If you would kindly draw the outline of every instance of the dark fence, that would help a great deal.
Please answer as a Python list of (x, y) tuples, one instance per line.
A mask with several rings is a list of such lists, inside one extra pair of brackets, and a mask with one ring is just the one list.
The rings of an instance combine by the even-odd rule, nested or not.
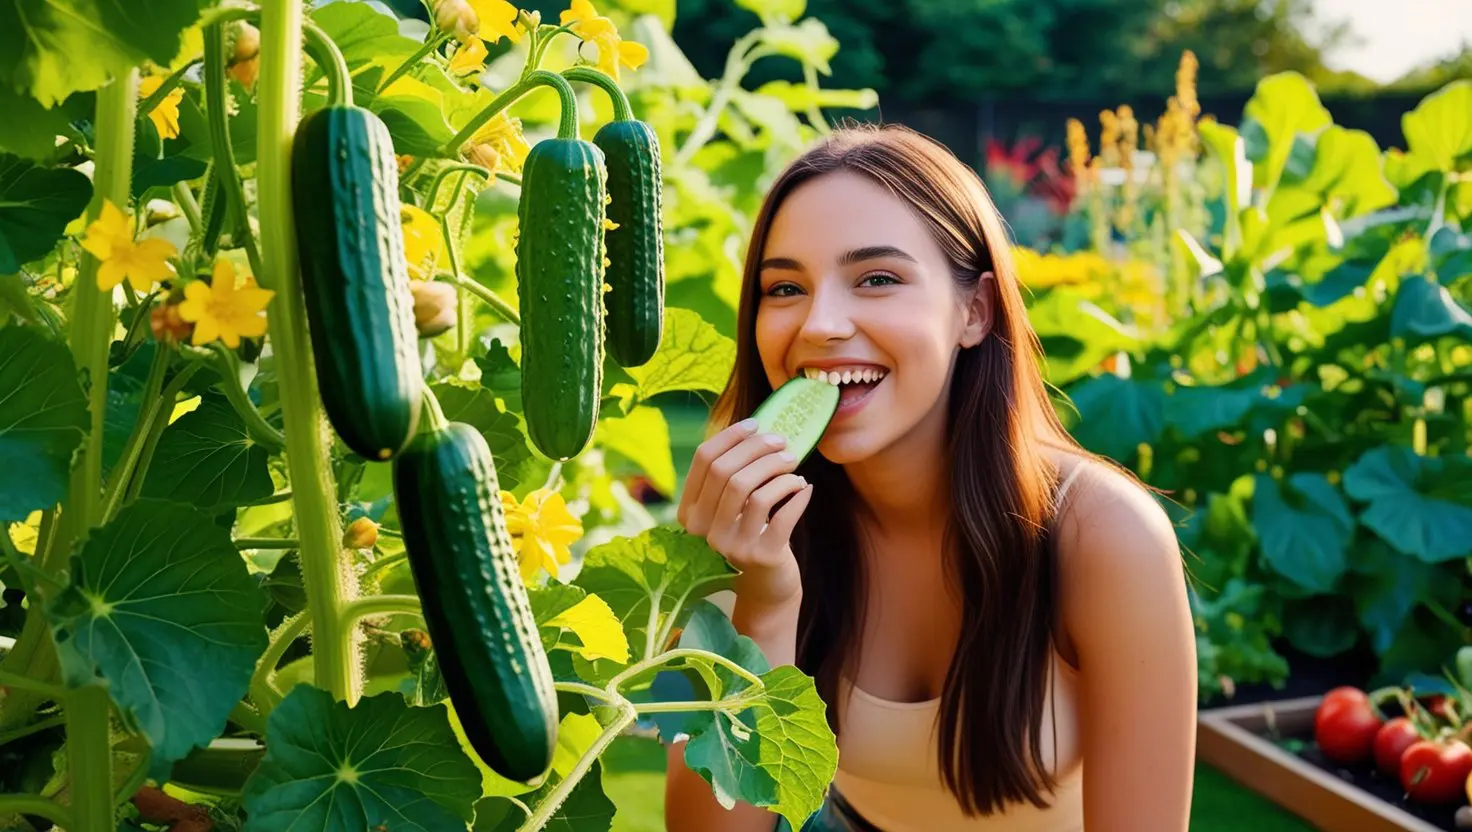
[[(944, 142), (956, 154), (978, 168), (982, 165), (988, 138), (1009, 143), (1031, 135), (1043, 140), (1044, 145), (1064, 149), (1067, 119), (1079, 118), (1088, 132), (1093, 150), (1097, 151), (1100, 111), (1129, 103), (1139, 124), (1153, 123), (1165, 109), (1164, 101), (1158, 98), (1135, 100), (1098, 100), (1052, 101), (1020, 99), (987, 100), (945, 107), (912, 107), (892, 99), (882, 102), (879, 110), (857, 116), (861, 119), (900, 122)], [(1371, 96), (1320, 96), (1337, 125), (1370, 133), (1382, 149), (1393, 147), (1405, 148), (1401, 116), (1414, 109), (1428, 93), (1382, 93)], [(1224, 124), (1239, 125), (1251, 92), (1239, 95), (1201, 98), (1202, 112)]]

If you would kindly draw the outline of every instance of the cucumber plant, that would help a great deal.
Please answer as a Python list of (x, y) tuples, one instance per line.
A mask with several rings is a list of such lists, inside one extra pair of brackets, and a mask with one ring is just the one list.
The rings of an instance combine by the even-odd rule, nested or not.
[[(687, 758), (720, 796), (770, 808), (796, 827), (817, 808), (836, 767), (836, 748), (811, 679), (792, 667), (773, 668), (704, 597), (728, 585), (733, 571), (707, 546), (672, 527), (669, 512), (631, 499), (625, 472), (641, 469), (672, 495), (676, 485), (664, 416), (649, 400), (669, 391), (718, 392), (732, 362), (732, 341), (690, 306), (666, 305), (663, 179), (708, 177), (695, 158), (665, 169), (660, 144), (682, 131), (689, 152), (725, 142), (708, 131), (741, 94), (730, 84), (687, 125), (656, 104), (644, 123), (617, 79), (643, 62), (641, 47), (619, 33), (640, 24), (669, 56), (668, 31), (573, 4), (555, 25), (526, 10), (483, 21), (463, 0), (439, 0), (424, 38), (406, 36), (382, 4), (163, 2), (146, 28), (102, 15), (109, 47), (65, 56), (50, 44), (84, 42), (98, 30), (81, 18), (51, 21), (66, 38), (28, 42), (1, 74), (0, 97), (27, 115), (0, 126), (0, 390), (0, 464), (26, 474), (0, 484), (0, 827), (74, 830), (154, 829), (200, 812), (233, 829), (538, 829), (573, 817), (609, 828), (605, 751), (650, 730), (689, 737)], [(599, 87), (614, 116), (586, 142), (574, 83)], [(513, 39), (505, 88), (486, 89), (485, 45)], [(455, 302), (417, 333), (414, 303), (449, 291)], [(550, 125), (533, 94), (547, 88), (557, 99)], [(795, 22), (768, 16), (774, 44)], [(683, 221), (719, 231), (691, 204)], [(501, 286), (487, 256), (510, 265)]]

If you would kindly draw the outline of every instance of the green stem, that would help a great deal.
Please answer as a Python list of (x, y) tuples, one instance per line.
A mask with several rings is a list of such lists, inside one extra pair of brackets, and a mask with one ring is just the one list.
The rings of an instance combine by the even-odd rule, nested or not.
[(592, 84), (607, 93), (613, 106), (615, 121), (628, 121), (633, 119), (630, 103), (626, 94), (610, 76), (591, 67), (577, 66), (563, 70), (561, 74), (570, 81), (577, 81)]
[(503, 299), (498, 296), (495, 292), (473, 280), (456, 274), (452, 282), (458, 287), (474, 294), (483, 301), (502, 317), (513, 324), (520, 325), (521, 321), (518, 313)]
[(814, 99), (808, 104), (806, 111), (810, 124), (821, 134), (827, 134), (831, 132), (830, 128), (817, 102), (816, 95), (820, 89), (816, 68), (809, 62), (803, 61), (804, 82), (814, 92)]
[(248, 549), (265, 549), (278, 550), (295, 549), (300, 545), (298, 540), (290, 538), (239, 538), (234, 541), (235, 548), (243, 550)]
[(174, 353), (172, 349), (161, 343), (156, 343), (154, 356), (141, 400), (144, 404), (130, 434), (119, 462), (114, 466), (111, 482), (107, 485), (101, 522), (106, 523), (113, 517), (121, 503), (138, 463), (162, 401), (163, 380)]
[(156, 90), (138, 104), (137, 111), (139, 115), (146, 116), (162, 102), (165, 97), (181, 84), (185, 75), (198, 61), (191, 61), (168, 76)]
[(344, 56), (333, 40), (309, 19), (302, 19), (301, 27), (306, 47), (313, 59), (326, 74), (329, 82), (328, 105), (348, 107), (353, 105), (353, 90), (350, 71)]
[(30, 691), (44, 698), (60, 701), (68, 695), (68, 689), (64, 687), (6, 671), (0, 671), (0, 685), (16, 690)]
[[(245, 248), (252, 271), (259, 283), (266, 283), (261, 258), (249, 221), (248, 207), (236, 165), (229, 130), (229, 117), (226, 100), (225, 31), (223, 22), (216, 22), (204, 28), (204, 58), (205, 102), (210, 131), (215, 172), (235, 225), (234, 236), (237, 243)], [(262, 49), (262, 63), (266, 55)]]
[(519, 187), (522, 185), (522, 180), (520, 176), (513, 174), (496, 171), (496, 177)]
[(218, 369), (224, 381), (223, 386), (228, 400), (243, 419), (247, 428), (253, 439), (265, 446), (273, 453), (278, 453), (286, 448), (286, 438), (260, 414), (244, 389), (240, 381), (238, 356), (220, 341), (210, 343), (211, 350), (215, 353)]
[(118, 809), (134, 795), (144, 784), (147, 779), (148, 771), (152, 757), (152, 749), (144, 749), (138, 756), (130, 773), (114, 794), (113, 803), (114, 810)]
[(744, 36), (735, 43), (728, 55), (722, 77), (710, 102), (684, 143), (677, 151), (674, 161), (677, 165), (687, 164), (694, 154), (713, 137), (721, 114), (749, 68), (752, 60), (746, 53), (757, 41), (762, 30), (758, 29)]
[(26, 814), (44, 817), (63, 829), (73, 828), (70, 815), (66, 809), (51, 800), (38, 795), (22, 794), (8, 794), (0, 793), (0, 816)]
[(175, 183), (172, 190), (175, 200), (188, 221), (193, 235), (198, 236), (203, 232), (203, 222), (200, 207), (187, 183), (182, 181)]
[[(360, 577), (360, 582), (366, 583), (369, 578), (390, 567), (407, 559), (407, 553), (400, 553), (392, 555), (388, 555), (372, 562)], [(383, 534), (385, 530), (380, 528), (379, 533)]]
[(422, 615), (422, 602), (416, 595), (379, 595), (360, 598), (346, 605), (341, 612), (343, 627), (354, 627), (360, 619), (370, 616), (389, 614), (403, 614)]
[(29, 735), (41, 732), (55, 727), (64, 724), (65, 720), (64, 715), (56, 715), (38, 721), (17, 729), (0, 734), (0, 747)]
[(180, 370), (159, 397), (159, 409), (155, 411), (149, 431), (144, 444), (138, 465), (128, 485), (121, 502), (126, 503), (139, 495), (161, 435), (168, 425), (179, 395), (185, 385), (201, 366), (199, 363), (190, 363)]
[(550, 86), (558, 93), (561, 104), (558, 139), (575, 139), (579, 137), (576, 97), (570, 85), (562, 75), (544, 70), (533, 70), (495, 98), (457, 133), (444, 148), (442, 155), (449, 158), (456, 158), (462, 146), (474, 136), (492, 118), (538, 86)]
[(447, 427), (448, 423), (441, 406), (431, 388), (427, 384), (423, 389), (426, 417), (428, 421), (428, 425), (431, 430), (441, 430)]
[(113, 832), (116, 827), (112, 788), (112, 758), (110, 726), (111, 701), (106, 687), (93, 683), (69, 691), (65, 708), (72, 820), (69, 832)]
[(735, 662), (712, 652), (690, 648), (676, 648), (651, 658), (647, 658), (626, 668), (611, 679), (606, 686), (607, 691), (614, 692), (627, 680), (636, 677), (654, 667), (689, 657), (698, 657), (720, 664), (758, 688), (764, 688), (764, 682), (757, 676)]
[(625, 701), (620, 707), (618, 714), (592, 744), (571, 770), (537, 806), (526, 822), (519, 827), (518, 832), (535, 832), (542, 829), (565, 801), (573, 789), (587, 773), (602, 753), (636, 718), (635, 706)]
[(540, 65), (550, 44), (557, 35), (572, 32), (571, 25), (561, 25), (544, 32), (533, 32), (534, 42), (526, 72), (535, 71)]
[[(489, 181), (491, 172), (482, 166), (469, 163), (457, 163), (444, 166), (438, 171), (427, 192), (426, 205), (433, 211), (437, 210), (437, 202), (442, 182), (450, 175), (454, 173), (473, 173), (485, 176)], [(463, 185), (463, 178), (460, 184)]]
[(761, 695), (760, 690), (757, 694), (751, 695), (745, 693), (717, 700), (637, 703), (635, 707), (640, 714), (705, 711), (719, 711), (738, 712), (757, 700)]
[(294, 496), (291, 490), (282, 491), (246, 504), (248, 506), (256, 506), (269, 505), (292, 500)]
[(263, 286), (275, 290), (269, 313), (272, 324), (270, 336), (275, 351), (296, 529), (301, 543), (300, 559), (308, 605), (314, 622), (314, 683), (352, 706), (361, 695), (362, 681), (353, 630), (342, 626), (340, 613), (344, 600), (356, 591), (350, 573), (340, 564), (342, 535), (335, 498), (329, 432), (318, 393), (297, 259), (290, 185), (290, 162), (294, 130), (300, 115), (300, 45), (303, 5), (289, 0), (268, 3), (262, 11), (257, 153), (258, 196), (262, 246), (266, 268), (256, 273)]
[(280, 691), (274, 685), (273, 678), (277, 665), (290, 646), (312, 622), (312, 611), (308, 608), (287, 619), (270, 636), (267, 648), (259, 660), (248, 687), (251, 699), (262, 719), (266, 719), (282, 698)]
[(429, 37), (420, 48), (391, 72), (378, 86), (378, 92), (385, 90), (394, 82), (411, 71), (428, 55), (435, 51), (453, 36), (449, 34), (442, 34), (436, 37)]
[(265, 736), (268, 726), (266, 719), (255, 709), (243, 701), (238, 701), (232, 708), (228, 716), (229, 719), (247, 730), (260, 736)]
[(582, 694), (599, 700), (610, 705), (617, 705), (623, 701), (622, 697), (599, 688), (582, 683), (570, 682), (556, 682), (553, 687), (559, 691)]

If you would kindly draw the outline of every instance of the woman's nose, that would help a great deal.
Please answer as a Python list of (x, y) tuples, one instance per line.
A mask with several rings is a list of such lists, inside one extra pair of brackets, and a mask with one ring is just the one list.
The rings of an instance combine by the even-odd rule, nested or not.
[(822, 343), (837, 340), (843, 340), (852, 336), (855, 330), (853, 319), (845, 299), (839, 294), (829, 291), (818, 291), (813, 293), (800, 333), (801, 337), (813, 343)]

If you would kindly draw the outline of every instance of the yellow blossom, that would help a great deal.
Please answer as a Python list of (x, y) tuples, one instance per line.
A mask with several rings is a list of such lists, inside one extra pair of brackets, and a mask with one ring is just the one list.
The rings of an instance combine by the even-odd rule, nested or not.
[(473, 38), (458, 48), (449, 62), (449, 69), (452, 74), (461, 75), (481, 70), (489, 51), (481, 40)]
[(597, 68), (617, 81), (621, 64), (635, 70), (648, 59), (648, 50), (640, 43), (623, 41), (611, 19), (599, 15), (590, 0), (571, 0), (571, 6), (562, 12), (559, 22), (564, 26), (572, 24), (571, 31), (584, 41), (593, 43), (598, 51)]
[(556, 575), (559, 565), (570, 561), (570, 546), (584, 534), (581, 522), (569, 512), (561, 495), (554, 490), (540, 489), (528, 495), (524, 502), (518, 502), (513, 494), (502, 490), (501, 497), (508, 531), (512, 538), (513, 549), (519, 557), (521, 575), (524, 581), (529, 580), (541, 569), (545, 569), (551, 574)]
[(100, 265), (97, 275), (98, 287), (103, 291), (110, 291), (126, 279), (137, 292), (148, 292), (156, 282), (172, 277), (174, 271), (168, 259), (178, 254), (176, 247), (165, 239), (149, 238), (134, 242), (131, 219), (109, 200), (104, 199), (99, 218), (89, 224), (81, 247), (98, 258)]
[[(179, 121), (179, 105), (184, 96), (184, 90), (177, 86), (160, 100), (148, 114), (154, 124), (161, 139), (177, 138), (180, 132)], [(138, 87), (138, 94), (140, 101), (149, 97), (163, 85), (165, 79), (150, 76), (140, 80)]]
[(508, 0), (466, 0), (479, 18), (478, 37), (489, 43), (495, 43), (503, 36), (514, 43), (519, 42), (522, 34), (516, 23), (520, 11)]
[(445, 258), (444, 239), (439, 222), (432, 214), (416, 206), (402, 205), (400, 218), (406, 256), (411, 279), (418, 280), (431, 280), (436, 269)]
[(191, 343), (197, 346), (219, 339), (229, 348), (238, 348), (242, 337), (258, 337), (265, 334), (267, 327), (264, 311), (275, 291), (258, 288), (248, 275), (239, 288), (233, 265), (228, 260), (216, 260), (211, 283), (196, 280), (185, 287), (185, 299), (179, 306), (179, 314), (184, 320), (196, 323)]
[(521, 119), (509, 117), (503, 109), (478, 130), (466, 146), (472, 150), (484, 147), (494, 152), (494, 156), (483, 153), (476, 155), (475, 161), (493, 172), (498, 170), (511, 173), (520, 172), (531, 147), (523, 133)]

